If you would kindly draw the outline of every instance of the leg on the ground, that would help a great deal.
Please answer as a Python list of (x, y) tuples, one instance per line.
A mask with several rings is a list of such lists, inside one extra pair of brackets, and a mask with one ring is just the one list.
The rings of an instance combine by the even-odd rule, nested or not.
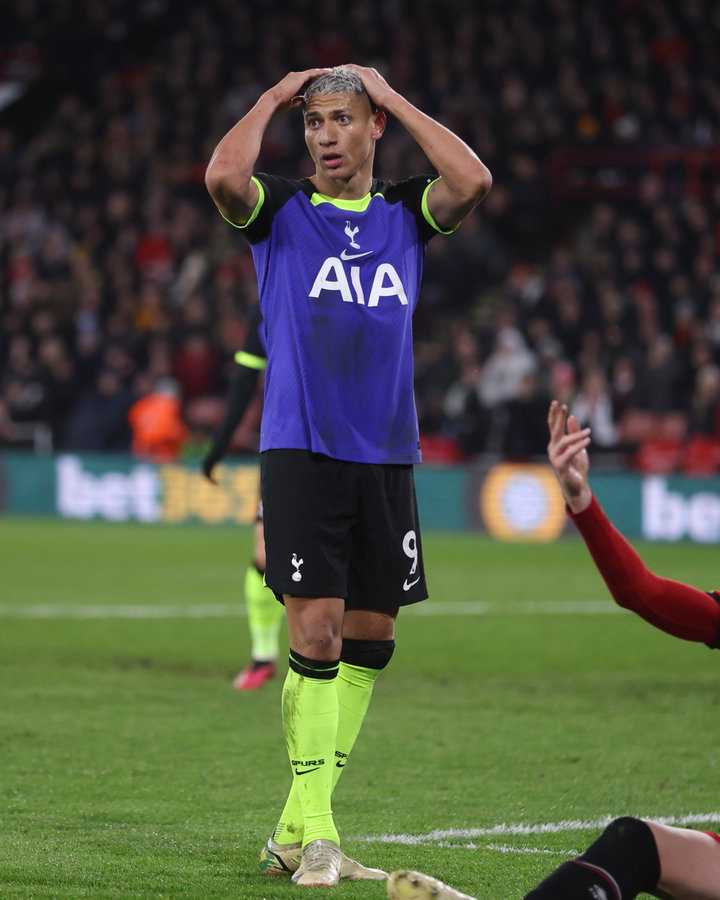
[(708, 833), (662, 825), (648, 820), (647, 824), (654, 835), (660, 860), (661, 874), (655, 896), (677, 900), (716, 900), (720, 895), (720, 843)]
[(645, 822), (624, 816), (611, 822), (599, 838), (577, 859), (563, 864), (526, 896), (525, 900), (583, 900), (606, 895), (631, 900), (643, 891), (650, 892), (657, 887), (660, 876), (660, 863), (654, 834)]

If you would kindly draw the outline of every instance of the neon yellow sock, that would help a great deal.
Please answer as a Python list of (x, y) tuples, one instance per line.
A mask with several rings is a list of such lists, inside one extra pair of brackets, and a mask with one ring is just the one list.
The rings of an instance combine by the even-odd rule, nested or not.
[[(370, 701), (374, 684), (381, 670), (355, 666), (341, 662), (335, 683), (338, 700), (338, 723), (332, 779), (333, 790), (341, 776), (364, 720)], [(303, 816), (297, 786), (298, 779), (294, 779), (293, 783), (274, 835), (274, 840), (281, 844), (293, 843), (303, 840)]]
[(339, 668), (336, 686), (339, 708), (339, 714), (336, 745), (335, 746), (335, 764), (333, 768), (333, 790), (343, 771), (361, 728), (371, 699), (374, 683), (381, 670), (355, 666), (341, 661)]
[(304, 822), (301, 804), (295, 778), (293, 779), (289, 793), (278, 823), (273, 834), (273, 838), (277, 844), (290, 844), (304, 841)]
[(265, 586), (262, 576), (252, 564), (245, 573), (244, 592), (251, 638), (251, 658), (256, 661), (275, 661), (278, 656), (278, 637), (281, 621), (284, 616), (283, 606), (276, 600), (272, 591)]
[[(303, 831), (303, 846), (317, 839), (327, 839), (339, 844), (339, 838), (333, 819), (331, 805), (334, 753), (338, 724), (338, 699), (334, 684), (339, 664), (310, 660), (291, 651), (290, 666), (283, 688), (282, 703), (283, 724), (293, 775), (293, 786), (302, 811)], [(281, 820), (275, 839), (282, 843), (288, 843), (282, 837), (291, 827), (295, 828), (294, 839), (298, 841), (296, 823)]]

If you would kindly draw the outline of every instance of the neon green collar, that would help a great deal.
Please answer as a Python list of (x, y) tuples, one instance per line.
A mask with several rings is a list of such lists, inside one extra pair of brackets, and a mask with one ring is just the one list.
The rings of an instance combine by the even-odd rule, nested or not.
[(310, 199), (313, 206), (316, 206), (322, 203), (329, 203), (340, 209), (361, 212), (367, 209), (373, 197), (383, 195), (375, 193), (373, 196), (370, 192), (363, 197), (358, 199), (340, 199), (321, 194), (317, 192), (313, 192)]

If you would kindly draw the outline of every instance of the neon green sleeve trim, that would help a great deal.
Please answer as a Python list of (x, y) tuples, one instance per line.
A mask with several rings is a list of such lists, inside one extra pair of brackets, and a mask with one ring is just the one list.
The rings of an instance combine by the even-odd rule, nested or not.
[(259, 194), (257, 202), (251, 215), (247, 221), (243, 224), (240, 224), (229, 219), (220, 211), (222, 218), (231, 225), (236, 228), (241, 229), (247, 228), (257, 217), (261, 209), (265, 199), (265, 192), (262, 183), (254, 176), (250, 179), (256, 184)]
[(237, 364), (252, 369), (260, 371), (266, 369), (267, 365), (267, 360), (261, 357), (242, 351), (238, 351), (235, 355), (234, 359)]
[(429, 209), (427, 200), (429, 192), (435, 183), (441, 179), (438, 177), (429, 183), (423, 192), (421, 206), (424, 219), (438, 232), (445, 235), (451, 234), (458, 229), (460, 223), (458, 223), (449, 229), (444, 229), (439, 226), (433, 217)]

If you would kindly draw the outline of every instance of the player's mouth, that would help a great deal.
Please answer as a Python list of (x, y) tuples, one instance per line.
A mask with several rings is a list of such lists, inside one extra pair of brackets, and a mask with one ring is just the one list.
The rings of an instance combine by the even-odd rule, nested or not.
[(332, 152), (322, 153), (321, 159), (326, 168), (335, 169), (341, 165), (342, 161), (342, 155)]

